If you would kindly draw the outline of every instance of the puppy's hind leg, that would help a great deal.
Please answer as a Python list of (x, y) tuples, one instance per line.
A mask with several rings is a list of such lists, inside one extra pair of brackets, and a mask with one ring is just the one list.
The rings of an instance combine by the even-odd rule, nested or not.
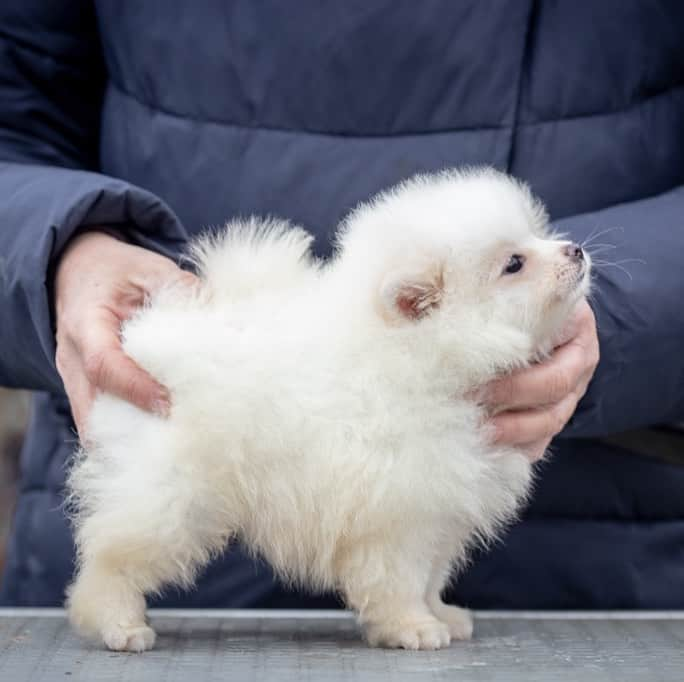
[(473, 627), (472, 615), (468, 609), (446, 604), (442, 599), (442, 593), (449, 581), (451, 571), (454, 563), (453, 552), (442, 554), (435, 558), (432, 569), (426, 595), (427, 602), (434, 615), (448, 627), (452, 639), (459, 640), (468, 640), (472, 637)]
[(177, 585), (188, 587), (193, 583), (196, 571), (227, 544), (229, 525), (211, 506), (213, 497), (190, 486), (184, 474), (157, 470), (153, 467), (141, 467), (134, 477), (106, 482), (99, 495), (88, 497), (88, 491), (78, 491), (88, 510), (86, 518), (76, 519), (79, 566), (75, 582), (69, 587), (67, 604), (71, 622), (84, 635), (101, 639), (109, 649), (124, 651), (143, 651), (154, 646), (155, 634), (145, 620), (145, 594), (159, 592), (164, 586)]
[[(154, 630), (147, 624), (145, 613), (146, 607), (144, 592), (137, 583), (140, 574), (135, 579), (114, 563), (100, 557), (85, 561), (75, 581), (68, 590), (68, 609), (71, 622), (81, 634), (95, 638), (100, 638), (108, 648), (113, 650), (141, 652), (153, 647), (156, 638)], [(129, 565), (125, 568), (140, 571), (136, 567)]]
[(340, 563), (341, 583), (348, 604), (358, 612), (360, 622), (365, 629), (368, 641), (371, 646), (394, 648), (435, 650), (448, 646), (450, 642), (449, 628), (433, 614), (426, 601), (426, 593), (431, 574), (432, 560), (429, 549), (433, 544), (423, 537), (414, 537), (413, 542), (404, 535), (391, 538), (385, 536), (380, 544), (359, 542)]

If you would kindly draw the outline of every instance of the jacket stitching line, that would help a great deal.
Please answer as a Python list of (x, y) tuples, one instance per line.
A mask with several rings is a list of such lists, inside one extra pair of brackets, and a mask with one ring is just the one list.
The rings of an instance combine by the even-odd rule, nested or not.
[(205, 118), (190, 114), (175, 112), (148, 102), (139, 96), (124, 88), (110, 76), (109, 85), (120, 93), (153, 112), (171, 117), (203, 124), (214, 125), (252, 131), (262, 131), (280, 133), (303, 134), (314, 136), (365, 139), (379, 139), (436, 135), (444, 135), (452, 133), (508, 130), (555, 124), (582, 119), (595, 118), (625, 114), (656, 99), (669, 95), (684, 88), (684, 83), (677, 84), (620, 108), (601, 112), (592, 112), (535, 121), (517, 121), (512, 124), (473, 126), (417, 131), (406, 131), (391, 133), (364, 134), (339, 131), (318, 131), (301, 128), (290, 128), (261, 125), (249, 125), (212, 118)]
[(536, 0), (530, 0), (525, 32), (523, 40), (519, 65), (519, 72), (516, 87), (516, 97), (513, 116), (513, 125), (511, 139), (506, 162), (506, 169), (510, 173), (514, 163), (518, 137), (516, 133), (520, 126), (519, 122), (522, 99), (523, 86), (525, 81), (525, 71), (528, 63), (529, 55), (532, 49), (531, 44), (536, 13)]
[(473, 132), (491, 130), (506, 130), (511, 128), (509, 124), (476, 126), (467, 126), (456, 128), (390, 133), (355, 133), (340, 131), (320, 131), (301, 128), (291, 128), (262, 125), (251, 125), (171, 111), (156, 104), (151, 104), (136, 94), (123, 87), (110, 76), (109, 84), (121, 94), (130, 98), (140, 105), (150, 110), (167, 116), (200, 123), (249, 130), (301, 134), (324, 137), (360, 138), (379, 139), (395, 137), (416, 137), (430, 135), (448, 134), (454, 132)]

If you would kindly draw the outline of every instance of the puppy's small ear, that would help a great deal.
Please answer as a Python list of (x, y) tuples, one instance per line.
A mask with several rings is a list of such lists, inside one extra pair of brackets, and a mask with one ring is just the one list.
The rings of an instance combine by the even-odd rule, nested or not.
[(443, 274), (440, 268), (430, 272), (426, 272), (420, 275), (391, 276), (386, 278), (381, 290), (381, 295), (385, 316), (392, 320), (409, 321), (417, 321), (428, 315), (431, 311), (439, 307), (442, 301), (444, 290)]

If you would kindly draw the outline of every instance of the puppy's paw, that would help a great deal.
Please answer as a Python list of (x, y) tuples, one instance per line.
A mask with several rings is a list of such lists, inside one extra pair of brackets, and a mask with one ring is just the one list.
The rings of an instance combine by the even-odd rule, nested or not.
[(453, 640), (468, 640), (472, 638), (473, 628), (473, 619), (470, 611), (466, 609), (451, 605), (441, 604), (439, 609), (435, 613), (438, 619), (446, 624)]
[(124, 627), (122, 626), (112, 626), (105, 630), (102, 634), (105, 645), (111, 650), (118, 651), (127, 651), (139, 653), (153, 648), (156, 639), (156, 635), (153, 629), (146, 625)]
[(437, 619), (423, 619), (419, 620), (377, 624), (367, 626), (367, 637), (370, 647), (400, 648), (411, 650), (436, 650), (449, 646), (451, 640), (448, 627)]

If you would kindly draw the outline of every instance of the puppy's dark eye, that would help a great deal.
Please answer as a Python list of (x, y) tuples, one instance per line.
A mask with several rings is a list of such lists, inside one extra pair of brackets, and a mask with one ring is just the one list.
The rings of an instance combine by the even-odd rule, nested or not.
[(502, 274), (514, 274), (522, 270), (525, 261), (525, 257), (519, 254), (513, 254), (510, 258)]

